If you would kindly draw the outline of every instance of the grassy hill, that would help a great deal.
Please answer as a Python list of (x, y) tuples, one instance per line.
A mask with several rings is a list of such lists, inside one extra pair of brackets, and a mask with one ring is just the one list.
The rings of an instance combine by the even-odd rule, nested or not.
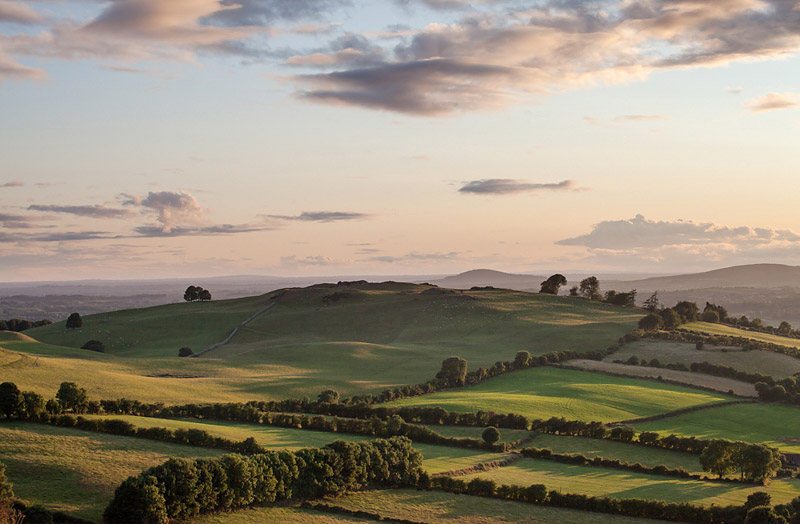
[(722, 324), (716, 324), (704, 322), (692, 322), (681, 327), (689, 330), (712, 335), (721, 335), (748, 338), (749, 339), (791, 347), (800, 348), (800, 339), (746, 330)]
[[(322, 285), (242, 299), (169, 305), (86, 316), (80, 329), (67, 330), (64, 322), (29, 330), (23, 338), (5, 334), (0, 340), (0, 381), (13, 379), (20, 387), (52, 396), (62, 380), (75, 381), (86, 387), (93, 398), (123, 397), (172, 403), (227, 401), (313, 396), (330, 386), (347, 395), (381, 391), (386, 388), (427, 381), (435, 375), (443, 359), (456, 354), (468, 360), (472, 369), (511, 359), (521, 348), (537, 354), (568, 349), (583, 351), (604, 349), (635, 327), (642, 312), (579, 299), (500, 290), (459, 293), (428, 286), (394, 283), (344, 286)], [(238, 331), (230, 342), (196, 359), (177, 358), (178, 349), (186, 345), (197, 351), (224, 339), (234, 328), (273, 301), (275, 306)], [(107, 348), (105, 355), (77, 349), (89, 339), (101, 340)]]
[(509, 373), (473, 386), (394, 401), (386, 404), (390, 406), (440, 406), (450, 411), (465, 412), (490, 411), (521, 414), (533, 418), (546, 419), (555, 416), (575, 420), (611, 422), (659, 414), (691, 406), (719, 402), (733, 399), (724, 394), (714, 393), (652, 381), (610, 376), (595, 373), (548, 367), (540, 367)]

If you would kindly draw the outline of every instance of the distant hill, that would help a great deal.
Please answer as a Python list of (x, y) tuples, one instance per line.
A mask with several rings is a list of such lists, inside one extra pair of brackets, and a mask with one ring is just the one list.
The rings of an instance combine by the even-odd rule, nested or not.
[(431, 283), (444, 287), (455, 289), (467, 289), (477, 286), (489, 286), (501, 288), (520, 290), (538, 290), (542, 281), (546, 280), (546, 277), (534, 275), (520, 274), (513, 274), (487, 269), (475, 269), (457, 275), (449, 276)]
[(693, 289), (739, 287), (768, 288), (800, 287), (800, 266), (791, 266), (779, 264), (753, 264), (724, 268), (700, 273), (650, 278), (638, 280), (622, 281), (609, 281), (603, 287), (607, 289), (617, 288), (622, 289), (634, 288), (640, 291), (672, 291)]

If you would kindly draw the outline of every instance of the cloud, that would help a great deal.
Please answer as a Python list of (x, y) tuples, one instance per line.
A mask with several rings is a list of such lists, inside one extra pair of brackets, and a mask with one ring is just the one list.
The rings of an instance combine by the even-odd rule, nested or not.
[(130, 210), (110, 208), (100, 205), (79, 205), (75, 206), (59, 205), (30, 205), (27, 209), (33, 211), (74, 214), (72, 215), (94, 218), (123, 218), (132, 216), (133, 214)]
[(265, 217), (274, 219), (295, 221), (318, 222), (328, 222), (354, 220), (368, 219), (371, 215), (360, 213), (344, 212), (316, 211), (314, 212), (304, 212), (296, 216), (274, 215), (264, 215)]
[(32, 223), (34, 219), (25, 216), (8, 214), (0, 213), (0, 224), (3, 228), (12, 229), (26, 229), (34, 227)]
[(427, 7), (446, 9), (465, 9), (464, 19), (452, 24), (431, 24), (394, 48), (394, 56), (370, 67), (352, 67), (315, 75), (298, 75), (299, 96), (305, 100), (400, 112), (420, 116), (440, 116), (462, 111), (492, 109), (527, 100), (532, 96), (586, 87), (642, 80), (654, 71), (691, 67), (717, 67), (737, 60), (772, 58), (800, 50), (800, 2), (796, 0), (609, 0), (586, 2), (559, 0), (540, 2), (472, 2), (449, 0), (426, 0)]
[(567, 180), (557, 183), (531, 183), (523, 180), (511, 179), (484, 179), (482, 180), (470, 181), (458, 190), (460, 192), (482, 194), (508, 194), (530, 192), (549, 191), (572, 190), (576, 190), (576, 182), (572, 180)]
[(654, 248), (672, 245), (699, 245), (725, 243), (732, 244), (765, 244), (775, 242), (800, 243), (800, 236), (789, 231), (760, 228), (719, 226), (711, 223), (695, 223), (691, 221), (650, 221), (640, 214), (631, 219), (599, 222), (591, 232), (577, 237), (560, 240), (555, 244), (567, 246), (582, 246), (595, 249), (623, 250), (641, 248)]
[(156, 226), (140, 226), (133, 229), (141, 237), (172, 237), (195, 236), (213, 236), (264, 231), (271, 229), (267, 227), (251, 225), (241, 225), (222, 224), (216, 225), (197, 227), (188, 227), (180, 226), (167, 229)]
[(459, 252), (439, 253), (421, 253), (414, 252), (399, 256), (375, 256), (365, 259), (370, 262), (393, 263), (411, 261), (447, 261), (456, 259), (463, 253)]
[(2, 184), (0, 184), (0, 188), (6, 188), (21, 187), (25, 186), (23, 182), (19, 180), (13, 180)]
[(304, 258), (299, 258), (294, 255), (281, 257), (281, 265), (290, 267), (303, 266), (327, 266), (335, 264), (335, 261), (329, 257), (325, 256), (307, 256)]
[(773, 110), (797, 108), (800, 104), (800, 94), (790, 93), (769, 93), (765, 95), (745, 102), (745, 106), (749, 108), (752, 113), (759, 113)]
[(726, 92), (737, 95), (741, 93), (742, 93), (743, 89), (742, 87), (738, 86), (726, 86), (725, 89)]
[(5, 0), (0, 0), (0, 22), (8, 22), (22, 24), (38, 24), (44, 22), (44, 18), (34, 10), (27, 5)]
[(305, 19), (317, 20), (340, 8), (352, 5), (351, 0), (221, 0), (221, 9), (203, 19), (204, 23), (229, 27), (248, 26), (270, 26), (279, 21), (293, 21)]
[(137, 206), (154, 211), (157, 215), (157, 220), (161, 225), (162, 233), (168, 233), (177, 226), (192, 225), (201, 225), (205, 218), (205, 211), (193, 195), (183, 192), (177, 192), (163, 191), (161, 192), (151, 192), (144, 198), (133, 195), (123, 194), (124, 200), (123, 205)]

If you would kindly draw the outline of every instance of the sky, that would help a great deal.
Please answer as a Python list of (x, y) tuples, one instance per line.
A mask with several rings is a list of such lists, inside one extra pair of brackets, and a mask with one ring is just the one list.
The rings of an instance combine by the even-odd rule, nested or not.
[(796, 264), (800, 258), (800, 55), (800, 0), (36, 0), (0, 0), (0, 281), (248, 275), (350, 275), (445, 274), (480, 268), (540, 274), (544, 271), (683, 273), (758, 262)]

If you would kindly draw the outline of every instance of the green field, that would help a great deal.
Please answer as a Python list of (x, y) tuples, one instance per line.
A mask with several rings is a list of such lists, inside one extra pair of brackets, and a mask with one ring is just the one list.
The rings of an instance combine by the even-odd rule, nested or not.
[[(416, 521), (421, 521), (432, 524), (488, 524), (492, 523), (561, 524), (654, 524), (658, 521), (547, 507), (508, 501), (436, 492), (428, 492), (412, 490), (389, 490), (357, 493), (332, 500), (330, 504), (353, 510), (360, 510), (379, 514), (386, 517)], [(224, 524), (239, 524), (238, 521), (224, 521)]]
[(627, 472), (594, 467), (566, 465), (550, 461), (524, 459), (508, 466), (473, 475), (463, 477), (466, 482), (475, 477), (493, 479), (496, 483), (517, 485), (544, 484), (550, 490), (598, 496), (607, 496), (617, 498), (640, 498), (673, 502), (687, 502), (704, 505), (741, 505), (749, 494), (756, 491), (768, 491), (774, 504), (787, 503), (800, 494), (800, 480), (772, 480), (768, 486), (744, 484), (709, 482)]
[(133, 438), (86, 432), (79, 430), (26, 423), (3, 422), (0, 426), (0, 459), (7, 467), (6, 473), (18, 498), (29, 504), (38, 504), (79, 517), (97, 521), (121, 482), (131, 475), (138, 475), (142, 470), (162, 463), (171, 457), (205, 457), (222, 455), (223, 451), (177, 445)]
[(778, 378), (788, 377), (800, 372), (800, 360), (786, 355), (769, 351), (743, 351), (739, 349), (729, 349), (723, 352), (721, 347), (715, 347), (707, 344), (702, 352), (695, 349), (695, 344), (651, 339), (642, 339), (625, 345), (618, 351), (603, 360), (609, 362), (616, 360), (626, 361), (632, 356), (636, 356), (641, 360), (651, 361), (654, 357), (659, 360), (661, 364), (676, 363), (681, 363), (688, 366), (695, 362), (701, 363), (706, 361), (713, 364), (730, 366), (736, 369), (753, 373), (759, 373)]
[[(269, 449), (285, 449), (293, 451), (310, 447), (322, 447), (336, 440), (343, 440), (353, 442), (372, 440), (376, 437), (327, 432), (230, 422), (163, 419), (131, 416), (97, 417), (126, 420), (137, 427), (162, 427), (170, 429), (202, 429), (214, 436), (239, 441), (252, 437), (261, 445)], [(414, 448), (420, 451), (424, 457), (423, 468), (430, 473), (438, 473), (455, 469), (460, 469), (502, 458), (506, 455), (445, 446), (415, 443)]]
[[(482, 434), (485, 428), (476, 427), (460, 426), (432, 425), (428, 425), (429, 428), (446, 437), (482, 439)], [(500, 442), (510, 443), (525, 439), (532, 435), (530, 431), (509, 429), (502, 428), (500, 431), (501, 435)]]
[(310, 522), (322, 524), (366, 523), (375, 521), (340, 515), (329, 514), (297, 507), (263, 507), (261, 508), (247, 508), (234, 511), (193, 517), (190, 521), (174, 521), (186, 524), (306, 524)]
[(644, 431), (654, 431), (664, 434), (674, 434), (684, 436), (694, 435), (700, 438), (723, 438), (733, 440), (740, 440), (755, 443), (764, 443), (780, 449), (785, 452), (800, 453), (800, 409), (794, 407), (764, 404), (746, 404), (723, 407), (672, 417), (664, 420), (636, 425), (636, 429)]
[[(580, 351), (604, 349), (635, 327), (642, 312), (571, 298), (498, 290), (446, 295), (421, 295), (429, 287), (410, 284), (377, 284), (350, 288), (317, 287), (290, 290), (277, 300), (277, 305), (240, 330), (230, 343), (195, 359), (177, 358), (178, 349), (184, 345), (198, 350), (223, 339), (233, 328), (269, 303), (274, 294), (243, 299), (178, 304), (86, 316), (80, 329), (67, 331), (63, 322), (29, 330), (26, 335), (4, 334), (0, 339), (0, 380), (12, 380), (24, 390), (31, 390), (52, 397), (61, 381), (75, 381), (87, 388), (92, 398), (129, 398), (170, 403), (243, 401), (316, 395), (331, 386), (344, 395), (379, 392), (387, 388), (428, 381), (437, 373), (443, 359), (456, 354), (468, 360), (471, 369), (511, 359), (520, 348), (536, 354), (569, 349)], [(109, 350), (104, 355), (77, 348), (91, 338), (102, 341)], [(338, 302), (327, 302), (322, 298), (336, 292), (348, 294)]]
[(704, 322), (693, 322), (680, 327), (688, 330), (713, 335), (722, 335), (749, 338), (749, 339), (772, 343), (785, 346), (800, 348), (800, 339), (784, 337), (782, 336), (745, 330), (740, 329), (722, 324), (716, 324)]
[(602, 439), (594, 439), (582, 437), (561, 436), (544, 434), (536, 434), (535, 438), (525, 447), (548, 448), (558, 453), (579, 454), (592, 458), (597, 456), (632, 463), (639, 463), (649, 466), (656, 466), (662, 464), (671, 468), (683, 468), (690, 472), (703, 474), (699, 461), (698, 455), (654, 448)]
[(610, 422), (654, 415), (686, 407), (730, 400), (727, 395), (708, 392), (651, 381), (620, 377), (549, 367), (539, 367), (508, 373), (476, 385), (456, 390), (451, 390), (390, 402), (387, 406), (440, 406), (450, 411), (463, 412), (492, 411), (502, 413), (516, 413), (532, 418), (564, 417), (568, 419)]

